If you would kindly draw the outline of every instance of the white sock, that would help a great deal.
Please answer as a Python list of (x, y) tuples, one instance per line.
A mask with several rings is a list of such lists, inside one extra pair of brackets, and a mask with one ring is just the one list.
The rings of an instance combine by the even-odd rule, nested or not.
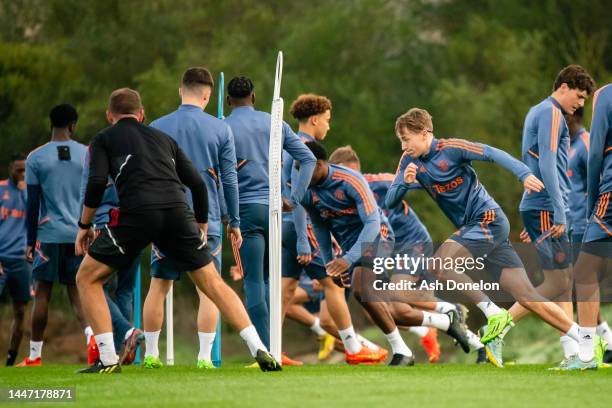
[(100, 355), (100, 359), (103, 365), (107, 366), (119, 363), (118, 362), (118, 357), (115, 351), (113, 338), (113, 334), (114, 333), (110, 332), (99, 334), (94, 336), (99, 350)]
[(378, 350), (379, 348), (379, 346), (362, 336), (358, 334), (357, 333), (357, 338), (360, 343), (365, 346), (372, 350)]
[(605, 340), (607, 344), (606, 349), (608, 350), (612, 350), (612, 332), (609, 326), (608, 325), (607, 321), (604, 321), (598, 325), (597, 328), (597, 334), (604, 340)]
[(349, 354), (356, 354), (361, 350), (362, 346), (358, 339), (356, 334), (352, 325), (347, 328), (342, 330), (339, 330), (339, 334), (345, 348)]
[(560, 342), (563, 349), (565, 359), (570, 357), (578, 354), (579, 349), (578, 342), (566, 335), (562, 335), (564, 336), (560, 336)]
[(126, 340), (130, 337), (134, 330), (133, 326), (132, 328), (131, 328), (127, 331), (126, 332), (124, 336), (124, 340)]
[(84, 330), (84, 333), (86, 337), (86, 345), (89, 345), (90, 339), (93, 334), (94, 334), (92, 329), (91, 326), (87, 326)]
[(388, 334), (384, 334), (392, 348), (393, 354), (401, 354), (407, 356), (412, 356), (412, 352), (406, 344), (400, 334), (398, 329), (396, 327), (395, 330)]
[(252, 356), (255, 357), (258, 350), (268, 351), (266, 347), (262, 342), (254, 326), (252, 324), (239, 332), (241, 337), (246, 343)]
[(502, 310), (494, 303), (487, 298), (485, 301), (480, 302), (476, 304), (477, 306), (485, 315), (488, 318), (493, 315), (500, 313)]
[(565, 335), (571, 338), (577, 342), (580, 343), (580, 339), (581, 337), (579, 331), (580, 333), (580, 327), (575, 323), (574, 322), (568, 331)]
[(30, 352), (29, 359), (32, 360), (41, 357), (43, 344), (43, 341), (30, 341)]
[(453, 310), (456, 310), (456, 306), (454, 304), (447, 302), (441, 301), (437, 301), (436, 304), (435, 308), (435, 312), (442, 313), (446, 313)]
[(213, 344), (216, 334), (216, 332), (209, 333), (203, 332), (198, 332), (199, 342), (200, 346), (198, 356), (198, 360), (203, 360), (212, 361), (211, 357), (211, 353)]
[(159, 351), (158, 346), (159, 338), (161, 330), (150, 332), (144, 331), (145, 339), (145, 357), (148, 356), (159, 357)]
[(445, 332), (448, 330), (450, 323), (450, 319), (448, 315), (437, 313), (432, 313), (423, 311), (423, 320), (421, 324), (423, 326), (430, 327), (434, 327), (441, 330)]
[(579, 353), (579, 357), (581, 361), (586, 362), (591, 361), (594, 357), (594, 343), (596, 332), (596, 327), (580, 327)]
[(469, 344), (473, 349), (478, 350), (484, 347), (484, 346), (481, 342), (479, 337), (474, 333), (470, 330), (467, 330), (466, 332)]
[(430, 330), (426, 327), (420, 326), (412, 326), (414, 327), (409, 327), (408, 331), (414, 334), (415, 334), (421, 338), (426, 336), (429, 331)]
[(323, 336), (327, 333), (326, 332), (320, 325), (320, 320), (317, 316), (315, 319), (315, 322), (310, 328), (313, 332), (319, 336)]

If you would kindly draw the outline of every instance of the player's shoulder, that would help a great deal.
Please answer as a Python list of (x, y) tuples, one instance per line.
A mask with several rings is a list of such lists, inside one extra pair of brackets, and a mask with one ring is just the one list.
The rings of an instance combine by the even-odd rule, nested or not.
[(395, 177), (396, 176), (390, 173), (366, 173), (362, 175), (368, 183), (383, 182), (392, 182), (394, 179)]
[(465, 139), (457, 138), (441, 138), (437, 140), (436, 148), (435, 146), (436, 151), (453, 150), (463, 150), (470, 151), (476, 153), (482, 154), (484, 148), (482, 144), (477, 142), (470, 141)]
[(73, 139), (71, 144), (77, 149), (78, 149), (80, 153), (84, 153), (88, 150), (88, 146), (78, 141), (74, 140)]
[(368, 183), (364, 176), (362, 174), (351, 169), (343, 166), (332, 164), (328, 164), (332, 169), (332, 179), (336, 180), (340, 180), (345, 182), (354, 187), (357, 187), (363, 185), (367, 185)]
[(597, 108), (604, 105), (608, 106), (612, 104), (612, 83), (603, 86), (596, 91), (593, 96), (593, 109)]
[(30, 161), (34, 160), (42, 155), (47, 151), (50, 146), (50, 142), (46, 142), (32, 150), (28, 155), (26, 159), (26, 161)]

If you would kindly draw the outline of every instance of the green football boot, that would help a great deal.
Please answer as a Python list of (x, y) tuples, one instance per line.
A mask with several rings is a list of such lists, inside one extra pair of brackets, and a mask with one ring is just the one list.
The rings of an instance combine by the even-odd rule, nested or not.
[(148, 355), (150, 356), (145, 356), (143, 364), (143, 367), (147, 369), (154, 369), (161, 368), (163, 365), (160, 360), (159, 357), (152, 356)]
[(499, 336), (508, 326), (513, 327), (512, 317), (506, 309), (502, 309), (501, 312), (491, 316), (488, 319), (486, 332), (484, 334), (481, 338), (481, 342), (485, 344), (491, 341), (495, 338)]

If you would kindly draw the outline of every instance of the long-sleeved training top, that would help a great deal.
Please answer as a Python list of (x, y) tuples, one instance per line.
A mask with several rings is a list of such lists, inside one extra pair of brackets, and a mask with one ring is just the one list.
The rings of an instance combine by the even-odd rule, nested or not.
[(612, 84), (608, 84), (595, 92), (593, 99), (593, 116), (591, 125), (587, 188), (588, 194), (588, 210), (592, 211), (598, 196), (602, 193), (612, 191)]

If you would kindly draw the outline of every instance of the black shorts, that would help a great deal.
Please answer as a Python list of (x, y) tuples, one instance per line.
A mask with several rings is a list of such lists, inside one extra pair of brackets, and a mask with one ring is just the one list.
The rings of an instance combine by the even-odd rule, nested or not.
[(111, 210), (110, 221), (104, 228), (89, 248), (88, 254), (96, 260), (118, 270), (127, 269), (144, 248), (153, 243), (171, 260), (178, 271), (192, 271), (210, 263), (212, 259), (209, 249), (192, 212), (186, 204), (166, 209), (150, 209), (137, 212), (121, 213), (116, 209)]

